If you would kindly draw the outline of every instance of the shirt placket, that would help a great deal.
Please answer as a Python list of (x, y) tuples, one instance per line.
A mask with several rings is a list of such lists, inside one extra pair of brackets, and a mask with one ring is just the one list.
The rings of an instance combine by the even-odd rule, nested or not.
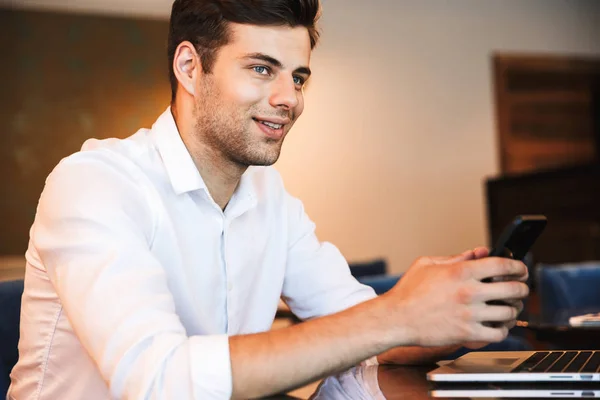
[(223, 216), (221, 228), (222, 227), (221, 237), (222, 249), (221, 247), (222, 254), (224, 277), (226, 293), (226, 299), (225, 303), (226, 313), (226, 330), (229, 335), (234, 332), (236, 328), (234, 319), (235, 315), (233, 292), (234, 287), (233, 282), (231, 260), (227, 258), (228, 250), (228, 243), (230, 228), (229, 230), (230, 222), (227, 217)]

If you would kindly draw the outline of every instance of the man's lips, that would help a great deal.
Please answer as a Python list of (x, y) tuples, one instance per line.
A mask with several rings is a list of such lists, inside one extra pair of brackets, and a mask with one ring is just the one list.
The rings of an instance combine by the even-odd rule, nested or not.
[(269, 137), (273, 139), (279, 139), (283, 136), (285, 124), (286, 125), (290, 123), (290, 119), (276, 118), (269, 118), (255, 117), (253, 119), (261, 130)]

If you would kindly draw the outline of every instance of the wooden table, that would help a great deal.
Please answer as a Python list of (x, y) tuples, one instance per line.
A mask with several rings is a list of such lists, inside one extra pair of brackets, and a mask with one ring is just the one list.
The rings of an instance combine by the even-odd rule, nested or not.
[[(444, 387), (427, 381), (426, 374), (437, 366), (433, 365), (420, 367), (384, 366), (357, 367), (363, 371), (351, 370), (326, 378), (318, 395), (314, 397), (314, 393), (297, 396), (282, 395), (269, 398), (275, 400), (281, 400), (299, 398), (306, 399), (310, 397), (316, 400), (340, 400), (344, 399), (379, 400), (383, 399), (394, 400), (422, 400), (432, 398), (432, 390), (438, 390)], [(507, 386), (515, 386), (522, 390), (528, 390), (535, 389), (548, 391), (550, 387), (538, 384), (522, 382)], [(587, 389), (596, 391), (600, 390), (600, 382), (582, 382)], [(496, 390), (504, 385), (499, 384), (477, 385), (480, 389)], [(376, 368), (376, 379), (365, 379), (366, 376), (374, 376), (366, 371), (369, 368)], [(478, 399), (481, 397), (463, 397), (461, 399)], [(565, 386), (564, 381), (554, 386)], [(440, 398), (449, 398), (440, 393)], [(582, 385), (575, 385), (581, 391)], [(538, 399), (543, 397), (528, 397)], [(564, 398), (554, 396), (552, 398)], [(490, 397), (499, 399), (502, 397)]]

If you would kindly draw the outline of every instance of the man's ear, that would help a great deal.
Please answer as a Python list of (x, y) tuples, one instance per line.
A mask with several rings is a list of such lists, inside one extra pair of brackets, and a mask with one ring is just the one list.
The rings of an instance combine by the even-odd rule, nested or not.
[(192, 96), (195, 94), (195, 84), (198, 74), (202, 72), (202, 70), (199, 57), (193, 44), (188, 41), (183, 41), (178, 46), (175, 52), (173, 62), (173, 68), (174, 74), (181, 86)]

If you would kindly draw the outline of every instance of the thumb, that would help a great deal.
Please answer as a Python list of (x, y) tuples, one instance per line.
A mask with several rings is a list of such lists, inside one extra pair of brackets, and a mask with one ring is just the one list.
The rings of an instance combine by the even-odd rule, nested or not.
[(486, 257), (489, 255), (490, 249), (486, 247), (477, 247), (473, 249), (474, 259), (478, 259)]
[(456, 255), (450, 256), (435, 257), (431, 257), (432, 261), (437, 264), (447, 264), (477, 259), (481, 258), (486, 257), (489, 253), (488, 249), (483, 247), (477, 247), (477, 248), (464, 251), (464, 252)]

